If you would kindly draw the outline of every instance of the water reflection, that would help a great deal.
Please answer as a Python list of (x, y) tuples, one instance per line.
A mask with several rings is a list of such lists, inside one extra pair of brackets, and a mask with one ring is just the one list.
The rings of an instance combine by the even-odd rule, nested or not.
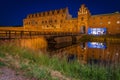
[[(120, 51), (119, 46), (120, 48), (120, 44), (111, 43), (107, 43), (106, 45), (106, 43), (93, 42), (89, 42), (85, 43), (81, 43), (69, 46), (63, 47), (61, 49), (60, 45), (61, 46), (60, 44), (59, 47), (57, 43), (53, 48), (52, 46), (52, 51), (51, 48), (49, 48), (50, 50), (47, 51), (51, 51), (51, 56), (52, 55), (58, 55), (60, 57), (67, 56), (68, 60), (69, 61), (77, 58), (80, 62), (85, 63), (99, 63), (103, 64), (110, 63), (119, 63), (120, 61), (120, 53), (119, 53)], [(57, 44), (57, 48), (56, 46)]]
[(88, 48), (98, 48), (105, 49), (106, 47), (106, 43), (94, 42), (88, 42), (87, 44)]
[(72, 44), (72, 42), (67, 43), (53, 44), (47, 44), (47, 42), (42, 36), (41, 38), (31, 39), (25, 39), (19, 40), (19, 45), (23, 47), (27, 47), (34, 50), (39, 50), (43, 52), (49, 52), (47, 53), (51, 56), (58, 56), (60, 58), (66, 57), (68, 61), (69, 62), (76, 59), (80, 62), (83, 63), (88, 63), (92, 64), (90, 63), (101, 64), (116, 63), (120, 63), (120, 44), (114, 43), (107, 43), (93, 42), (81, 43), (83, 42), (76, 44)]
[(39, 51), (41, 51), (46, 52), (47, 44), (47, 42), (45, 38), (43, 37), (38, 37), (40, 38), (27, 39), (21, 39), (17, 40), (18, 45), (24, 48), (28, 48), (32, 50)]

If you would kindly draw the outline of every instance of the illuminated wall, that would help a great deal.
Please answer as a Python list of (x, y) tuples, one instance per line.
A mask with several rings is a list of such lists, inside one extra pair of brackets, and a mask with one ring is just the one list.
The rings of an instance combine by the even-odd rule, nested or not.
[(107, 28), (108, 34), (113, 34), (120, 33), (120, 13), (119, 12), (115, 12), (115, 13), (104, 14), (96, 15), (92, 15), (89, 20), (89, 27), (92, 28)]
[(23, 25), (25, 29), (32, 30), (36, 30), (52, 32), (69, 32), (84, 33), (82, 34), (88, 33), (88, 29), (91, 28), (106, 28), (107, 30), (107, 34), (117, 34), (119, 33), (120, 35), (120, 13), (118, 12), (106, 14), (91, 15), (91, 14), (88, 8), (83, 4), (83, 6), (82, 4), (78, 11), (78, 15), (77, 18), (72, 18), (72, 17), (69, 13), (68, 8), (58, 9), (60, 10), (54, 10), (43, 12), (32, 14), (27, 15), (27, 16), (23, 21)]

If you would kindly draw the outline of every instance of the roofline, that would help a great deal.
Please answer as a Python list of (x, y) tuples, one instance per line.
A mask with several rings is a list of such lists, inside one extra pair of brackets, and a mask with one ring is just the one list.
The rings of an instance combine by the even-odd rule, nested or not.
[(101, 14), (92, 15), (93, 17), (96, 16), (104, 16), (108, 15), (109, 17), (109, 15), (120, 14), (119, 12), (115, 12), (113, 13)]

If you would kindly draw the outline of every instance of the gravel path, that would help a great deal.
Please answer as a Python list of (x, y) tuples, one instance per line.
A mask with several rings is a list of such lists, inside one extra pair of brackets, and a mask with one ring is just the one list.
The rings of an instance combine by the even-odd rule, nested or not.
[(1, 69), (0, 67), (0, 80), (33, 80), (35, 79), (30, 79), (26, 78), (23, 76), (19, 74), (15, 74), (17, 73), (13, 70), (6, 67), (2, 67)]

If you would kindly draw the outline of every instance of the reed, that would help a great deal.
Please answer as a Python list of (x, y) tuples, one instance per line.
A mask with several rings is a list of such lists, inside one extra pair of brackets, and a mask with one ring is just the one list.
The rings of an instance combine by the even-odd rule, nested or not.
[[(26, 48), (22, 48), (18, 46), (14, 46), (16, 45), (13, 43), (5, 44), (1, 45), (0, 46), (0, 58), (4, 59), (8, 59), (9, 61), (10, 62), (4, 62), (4, 61), (0, 63), (0, 65), (6, 64), (12, 64), (13, 67), (15, 67), (15, 69), (23, 71), (25, 75), (36, 78), (36, 79), (53, 80), (54, 80), (53, 76), (50, 75), (51, 70), (59, 71), (59, 72), (68, 77), (73, 78), (76, 80), (120, 80), (120, 68), (119, 63), (117, 67), (113, 66), (109, 67), (101, 66), (93, 64), (92, 65), (88, 64), (82, 64), (76, 60), (72, 62), (67, 62), (66, 58), (59, 58), (55, 56), (49, 56), (49, 55), (38, 52), (33, 51)], [(17, 69), (16, 66), (15, 61), (17, 61)], [(9, 56), (13, 57), (11, 58), (7, 57)], [(11, 59), (13, 59), (13, 60), (9, 60)], [(8, 66), (11, 67), (11, 66), (12, 65)]]

